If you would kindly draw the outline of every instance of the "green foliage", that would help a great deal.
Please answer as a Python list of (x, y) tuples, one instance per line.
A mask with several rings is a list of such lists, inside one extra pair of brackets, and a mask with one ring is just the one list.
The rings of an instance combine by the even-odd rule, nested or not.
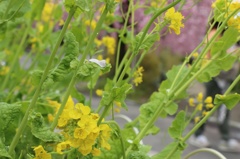
[(100, 102), (100, 105), (103, 106), (108, 106), (114, 101), (121, 102), (122, 107), (126, 109), (127, 109), (127, 105), (125, 103), (126, 96), (132, 88), (132, 85), (131, 85), (127, 83), (120, 84), (120, 86), (118, 86), (114, 85), (113, 81), (109, 79), (108, 79), (106, 84), (104, 88), (103, 96)]
[(215, 61), (213, 63), (212, 61), (209, 65), (208, 63), (207, 69), (204, 70), (197, 78), (198, 81), (201, 82), (207, 82), (211, 80), (213, 76), (214, 77), (217, 76), (222, 70), (227, 71), (232, 68), (233, 65), (236, 60), (237, 57), (230, 54), (228, 54), (225, 52), (224, 54), (223, 52), (223, 57), (218, 59), (211, 59)]
[[(214, 43), (214, 44), (211, 50), (211, 54), (212, 56), (216, 55), (219, 51), (222, 52), (227, 52), (227, 48), (228, 49), (232, 46), (237, 42), (238, 34), (238, 30), (234, 28), (230, 27), (224, 32), (224, 33), (222, 37)], [(225, 56), (225, 54), (221, 55), (224, 56)]]
[(222, 95), (217, 94), (214, 99), (214, 104), (225, 104), (227, 108), (231, 110), (233, 108), (240, 102), (240, 94), (239, 94), (235, 93), (237, 94)]
[(119, 139), (112, 139), (114, 140), (110, 140), (109, 144), (111, 145), (111, 149), (109, 150), (104, 149), (101, 151), (101, 155), (100, 156), (96, 156), (92, 158), (94, 159), (106, 159), (110, 158), (108, 159), (113, 158), (121, 158), (122, 156), (121, 143)]
[(18, 104), (11, 104), (0, 102), (0, 135), (0, 157), (6, 157), (11, 158), (6, 149), (5, 144), (5, 132), (8, 127), (10, 127), (10, 126), (13, 122), (17, 120), (20, 113), (20, 108), (22, 107)]
[(34, 112), (30, 115), (29, 122), (29, 126), (31, 127), (31, 131), (34, 136), (39, 139), (45, 142), (61, 142), (63, 139), (63, 137), (59, 134), (51, 131), (49, 127), (45, 125), (44, 120), (41, 114), (39, 113), (34, 113)]
[[(174, 143), (171, 143), (164, 148), (161, 152), (153, 156), (152, 159), (163, 159), (167, 157), (167, 155), (168, 157), (171, 151), (172, 153), (173, 148), (177, 147), (178, 145), (178, 143), (176, 142), (172, 142)], [(177, 149), (172, 156), (167, 159), (181, 159), (181, 153), (182, 153), (181, 151)]]
[(137, 150), (134, 150), (130, 151), (129, 156), (128, 154), (127, 159), (151, 159), (150, 155), (149, 157), (148, 154), (149, 150), (150, 152), (151, 147), (149, 146), (143, 145), (139, 145)]
[(9, 104), (1, 102), (0, 103), (0, 123), (1, 127), (0, 128), (0, 132), (3, 132), (9, 125), (10, 124), (15, 120), (18, 119), (18, 114), (19, 116), (21, 106), (18, 104)]
[[(135, 41), (134, 42), (134, 47), (135, 47), (139, 47), (140, 48), (136, 48), (137, 49), (142, 50), (147, 50), (152, 47), (152, 46), (159, 38), (159, 34), (157, 33), (151, 34), (147, 34), (144, 38), (142, 42), (140, 41), (143, 35), (143, 32), (141, 32), (137, 34), (136, 37)], [(134, 50), (136, 49), (135, 48), (134, 48)]]
[(36, 16), (36, 19), (41, 19), (41, 17), (42, 11), (46, 2), (46, 0), (34, 0), (32, 3), (31, 19), (35, 18)]
[[(3, 157), (12, 158), (8, 153), (4, 143), (3, 142), (0, 136), (0, 157)], [(2, 135), (1, 133), (0, 135)]]
[[(179, 65), (180, 66), (173, 66), (171, 70), (167, 72), (166, 77), (167, 75), (167, 80), (163, 81), (160, 86), (159, 89), (160, 91), (165, 93), (166, 94), (167, 94), (172, 91), (171, 89), (179, 85), (180, 81), (181, 83), (183, 79), (188, 73), (189, 69), (187, 67)], [(174, 95), (173, 99), (182, 99), (186, 97), (187, 95), (186, 90), (182, 90), (184, 91), (177, 96)], [(185, 80), (189, 79), (191, 77), (187, 77)]]
[(30, 9), (30, 5), (29, 0), (21, 0), (23, 1), (15, 0), (1, 0), (0, 3), (0, 40), (4, 37), (8, 27), (8, 22), (10, 21), (14, 21), (19, 18), (20, 18)]
[(174, 120), (168, 130), (170, 136), (174, 139), (178, 139), (182, 137), (183, 132), (185, 128), (185, 125), (186, 115), (184, 111), (180, 111), (176, 116)]
[(78, 54), (79, 47), (77, 42), (76, 41), (75, 37), (72, 32), (67, 32), (64, 40), (65, 44), (64, 48), (65, 56), (61, 60), (57, 67), (50, 71), (50, 73), (46, 79), (43, 84), (43, 89), (45, 89), (47, 88), (56, 82), (63, 80), (65, 78), (66, 74), (70, 73), (71, 69), (70, 65), (72, 60), (74, 60)]

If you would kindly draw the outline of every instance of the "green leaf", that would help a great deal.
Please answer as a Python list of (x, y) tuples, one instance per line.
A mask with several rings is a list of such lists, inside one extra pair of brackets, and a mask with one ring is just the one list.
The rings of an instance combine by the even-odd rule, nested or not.
[(164, 110), (170, 115), (173, 115), (177, 112), (178, 106), (176, 103), (172, 102), (169, 106), (165, 107), (164, 106)]
[(127, 159), (150, 159), (152, 158), (148, 156), (147, 153), (140, 151), (130, 151), (128, 157), (127, 155)]
[[(161, 152), (153, 156), (152, 155), (152, 159), (165, 159), (172, 151), (177, 145), (178, 147), (178, 142), (175, 142), (171, 143), (164, 148)], [(167, 159), (181, 159), (181, 153), (183, 153), (179, 150), (178, 150), (176, 151), (175, 151), (173, 155), (169, 158)]]
[(214, 104), (225, 104), (227, 108), (231, 110), (233, 108), (240, 102), (240, 94), (236, 94), (238, 93), (234, 94), (224, 95), (217, 94), (214, 99)]
[(91, 1), (85, 0), (76, 0), (76, 6), (77, 6), (83, 11), (89, 11), (90, 10), (90, 6), (89, 8), (90, 4)]
[(100, 156), (96, 156), (92, 158), (95, 159), (120, 159), (122, 157), (122, 153), (121, 144), (119, 139), (113, 139), (115, 140), (110, 140), (109, 143), (111, 147), (111, 149), (110, 150), (102, 149)]
[(29, 119), (29, 126), (31, 127), (31, 131), (34, 136), (45, 142), (61, 142), (63, 139), (63, 137), (59, 134), (51, 131), (50, 128), (45, 125), (44, 120), (41, 114), (33, 112), (30, 116)]
[(79, 103), (85, 103), (85, 96), (81, 93), (74, 87), (71, 92), (71, 96), (77, 99)]
[(174, 120), (168, 130), (170, 136), (174, 139), (181, 138), (185, 127), (184, 128), (185, 124), (185, 121), (186, 115), (184, 111), (180, 111), (176, 116)]
[[(189, 69), (187, 67), (183, 67), (183, 69), (181, 65), (177, 65), (179, 66), (173, 66), (171, 70), (166, 73), (167, 79), (161, 83), (159, 90), (162, 92), (166, 92), (164, 93), (167, 94), (172, 90), (169, 89), (173, 88), (178, 85), (181, 81), (187, 74)], [(187, 94), (186, 90), (182, 90), (184, 91), (179, 95), (174, 97), (174, 99), (182, 99), (186, 97), (187, 95)], [(190, 76), (186, 78), (186, 80), (190, 78)], [(174, 86), (171, 85), (175, 84), (174, 85)], [(175, 78), (178, 77), (177, 79)]]
[(35, 86), (39, 85), (40, 83), (41, 77), (43, 73), (43, 71), (39, 70), (35, 70), (30, 73), (31, 75), (31, 83)]
[(0, 157), (3, 157), (12, 158), (8, 153), (6, 149), (6, 147), (3, 142), (0, 136)]
[(228, 48), (229, 49), (232, 46), (237, 42), (238, 36), (239, 34), (237, 29), (231, 27), (227, 29), (224, 33), (222, 37), (216, 42), (214, 44), (211, 50), (211, 54), (212, 56), (219, 52), (219, 51), (226, 52)]
[(222, 70), (227, 71), (231, 69), (233, 65), (236, 60), (237, 57), (230, 54), (227, 54), (226, 52), (221, 54), (222, 57), (216, 58), (218, 59), (212, 59), (215, 60), (211, 62), (208, 66), (197, 78), (198, 81), (201, 82), (207, 82), (211, 80), (213, 76), (214, 77), (217, 76)]
[[(152, 48), (152, 46), (157, 40), (158, 38), (159, 40), (159, 35), (158, 33), (150, 34), (146, 34), (146, 35), (141, 44), (140, 43), (140, 41), (143, 34), (143, 32), (139, 32), (141, 33), (137, 34), (136, 39), (134, 43), (134, 47), (138, 47), (138, 45), (140, 50), (148, 50), (151, 46)], [(139, 45), (140, 44), (140, 47)]]
[(17, 119), (18, 119), (18, 114), (19, 116), (21, 106), (18, 104), (9, 104), (1, 102), (0, 103), (0, 126), (1, 124), (0, 129), (0, 131), (4, 131), (8, 126), (12, 122)]
[(77, 57), (79, 48), (78, 44), (76, 41), (75, 37), (72, 32), (67, 32), (64, 40), (65, 44), (64, 47), (65, 55), (57, 66), (52, 70), (50, 70), (50, 74), (47, 77), (43, 84), (43, 89), (47, 89), (48, 88), (56, 82), (62, 81), (66, 76), (68, 74), (71, 72), (71, 61), (76, 59), (75, 58)]
[(127, 93), (132, 89), (132, 85), (129, 84), (124, 82), (118, 86), (114, 86), (113, 82), (112, 81), (108, 79), (106, 85), (105, 84), (103, 95), (101, 100), (100, 103), (101, 106), (105, 106), (110, 104), (114, 101), (120, 102), (123, 108), (125, 108), (127, 111), (127, 107), (124, 101), (125, 101)]

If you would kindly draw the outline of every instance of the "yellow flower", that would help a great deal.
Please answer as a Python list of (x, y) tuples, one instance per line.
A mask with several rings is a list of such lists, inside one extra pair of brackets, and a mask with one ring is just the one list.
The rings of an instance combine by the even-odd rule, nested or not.
[(202, 114), (204, 116), (205, 116), (210, 112), (206, 111), (203, 111)]
[(206, 108), (208, 109), (212, 109), (214, 106), (211, 102), (210, 104), (206, 104)]
[(54, 118), (52, 114), (48, 114), (48, 121), (51, 122), (55, 119)]
[(35, 158), (33, 159), (51, 159), (51, 157), (52, 159), (51, 154), (47, 153), (42, 146), (43, 145), (40, 145), (34, 148), (35, 155)]
[(103, 90), (99, 89), (98, 90), (97, 88), (96, 93), (98, 96), (102, 96), (103, 94)]
[(93, 156), (100, 156), (101, 152), (99, 149), (95, 148), (93, 148), (93, 150), (91, 152)]
[(195, 117), (194, 119), (194, 123), (198, 123), (200, 121), (200, 117)]
[(0, 76), (2, 75), (6, 75), (9, 71), (11, 69), (7, 66), (2, 66), (4, 67), (0, 68)]
[(180, 30), (181, 26), (183, 29), (184, 25), (183, 23), (182, 25), (182, 21), (184, 18), (180, 12), (175, 12), (175, 10), (172, 6), (172, 8), (168, 9), (166, 13), (165, 14), (165, 19), (170, 22), (169, 28), (171, 29), (178, 35), (180, 34)]
[(142, 77), (135, 77), (133, 80), (133, 81), (135, 85), (136, 86), (137, 86), (141, 83), (143, 82)]
[(157, 2), (154, 1), (150, 3), (151, 8), (152, 7), (156, 7), (155, 8), (158, 6)]
[(62, 151), (67, 149), (69, 145), (69, 142), (62, 142), (58, 144), (57, 145), (56, 149), (57, 153), (62, 154), (64, 153)]
[(52, 12), (53, 11), (55, 6), (54, 3), (50, 3), (48, 2), (46, 3), (45, 4), (45, 5), (43, 9), (41, 19), (45, 22), (49, 22), (51, 18)]
[(93, 30), (96, 28), (96, 24), (97, 24), (95, 20), (89, 21), (91, 20), (86, 20), (85, 23), (86, 26), (90, 26)]
[(88, 133), (84, 128), (76, 128), (74, 131), (74, 138), (85, 139), (87, 137)]
[(69, 119), (71, 119), (69, 115), (69, 110), (63, 110), (62, 114), (61, 115), (58, 120), (58, 127), (65, 127), (67, 124)]
[(109, 54), (113, 55), (115, 53), (116, 41), (113, 37), (107, 36), (106, 36), (102, 38), (102, 42), (107, 48)]
[(195, 106), (194, 99), (195, 98), (189, 98), (188, 103), (190, 106), (194, 107)]
[(208, 104), (211, 104), (212, 102), (212, 97), (210, 96), (208, 96), (205, 100), (204, 102)]
[(192, 54), (193, 58), (196, 59), (197, 58), (199, 54), (196, 52)]
[(203, 106), (203, 104), (201, 103), (197, 105), (197, 110), (201, 111)]
[(143, 67), (142, 66), (140, 67), (134, 72), (133, 76), (134, 80), (133, 78), (133, 84), (134, 82), (135, 86), (139, 86), (137, 85), (143, 82), (142, 78), (143, 74), (142, 72), (144, 71)]
[(80, 110), (83, 115), (88, 115), (91, 111), (90, 107), (86, 106), (85, 106), (81, 103), (77, 103), (75, 107), (79, 110)]
[(102, 41), (97, 39), (94, 40), (94, 41), (97, 46), (98, 47), (102, 45)]
[(203, 93), (200, 92), (197, 97), (197, 101), (199, 102), (202, 102), (203, 97)]
[(69, 97), (66, 104), (64, 109), (70, 109), (74, 108), (74, 102), (71, 96), (69, 96)]

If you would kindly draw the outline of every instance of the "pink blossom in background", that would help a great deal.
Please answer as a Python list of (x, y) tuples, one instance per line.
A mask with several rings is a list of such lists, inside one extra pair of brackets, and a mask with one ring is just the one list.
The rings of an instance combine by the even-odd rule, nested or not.
[[(214, 0), (200, 0), (197, 4), (193, 4), (195, 0), (188, 0), (182, 9), (181, 12), (185, 18), (185, 19), (184, 23), (185, 27), (181, 29), (181, 34), (177, 35), (173, 32), (168, 34), (163, 37), (161, 37), (160, 44), (160, 49), (162, 49), (166, 48), (172, 52), (176, 54), (186, 55), (187, 54), (191, 53), (202, 40), (205, 34), (207, 26), (208, 17), (211, 11), (211, 5), (213, 1)], [(149, 20), (150, 20), (151, 16), (149, 15), (144, 15), (144, 9), (140, 8), (135, 11), (135, 21), (136, 25), (135, 30), (135, 34), (139, 33)], [(123, 5), (123, 10), (126, 14), (128, 7), (128, 0), (122, 0)], [(114, 27), (118, 28), (122, 28), (122, 24), (118, 23), (114, 23)], [(116, 10), (115, 14), (121, 15), (121, 12), (119, 6)], [(140, 0), (139, 2), (140, 4), (144, 4), (144, 0)], [(128, 22), (130, 25), (131, 21), (131, 16)]]
[(181, 34), (179, 35), (173, 34), (175, 33), (168, 34), (164, 37), (160, 40), (161, 48), (166, 48), (170, 49), (173, 53), (184, 55), (191, 53), (202, 40), (206, 32), (208, 17), (211, 11), (211, 5), (213, 1), (214, 0), (204, 0), (200, 1), (197, 5), (192, 6), (194, 2), (194, 0), (190, 1), (187, 1), (187, 2), (184, 6), (181, 12), (185, 18), (186, 18), (184, 23), (185, 27), (181, 30)]

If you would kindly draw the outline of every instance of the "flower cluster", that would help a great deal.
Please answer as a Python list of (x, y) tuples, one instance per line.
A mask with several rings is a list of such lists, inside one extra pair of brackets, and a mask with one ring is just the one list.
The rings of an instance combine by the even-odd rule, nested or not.
[[(189, 98), (188, 102), (189, 106), (194, 107), (196, 107), (196, 111), (201, 111), (201, 115), (194, 118), (195, 123), (197, 123), (200, 119), (200, 118), (205, 116), (209, 113), (207, 112), (210, 111), (214, 106), (212, 102), (213, 102), (213, 100), (211, 96), (209, 96), (204, 99), (203, 98), (203, 93), (199, 93), (196, 99), (194, 98)], [(204, 106), (204, 111), (203, 109)]]
[(225, 16), (222, 18), (226, 18), (229, 15), (238, 10), (238, 11), (234, 16), (230, 18), (228, 22), (228, 26), (234, 27), (234, 28), (238, 29), (239, 32), (240, 30), (240, 2), (237, 0), (230, 0), (232, 1), (224, 0), (216, 0), (212, 5), (212, 7), (214, 10), (215, 15), (216, 19), (216, 20), (221, 21), (222, 14), (223, 15)]
[(102, 42), (105, 47), (106, 45), (107, 51), (108, 49), (108, 54), (113, 55), (115, 52), (116, 42), (114, 38), (109, 36), (106, 36), (102, 38)]
[(134, 80), (133, 78), (133, 84), (134, 82), (135, 86), (138, 86), (141, 82), (142, 84), (142, 79), (143, 73), (142, 72), (144, 71), (143, 67), (138, 67), (138, 69), (134, 72), (133, 76)]
[(52, 158), (50, 153), (47, 153), (42, 146), (43, 145), (40, 145), (34, 148), (35, 155), (35, 158), (33, 159), (51, 159)]
[[(100, 124), (98, 127), (97, 123), (99, 118), (99, 114), (91, 113), (90, 107), (86, 106), (81, 103), (78, 103), (74, 105), (74, 101), (70, 96), (69, 98), (64, 109), (62, 114), (59, 118), (58, 123), (58, 128), (63, 131), (62, 132), (65, 138), (65, 141), (58, 144), (57, 143), (56, 151), (62, 155), (63, 151), (68, 149), (72, 147), (78, 149), (78, 151), (82, 153), (81, 154), (85, 156), (91, 153), (94, 157), (100, 155), (101, 150), (99, 149), (103, 148), (109, 150), (111, 145), (107, 144), (111, 134), (111, 128), (106, 124)], [(55, 106), (58, 110), (59, 106), (59, 105), (55, 103)]]
[(179, 12), (175, 12), (175, 10), (172, 6), (172, 8), (168, 9), (166, 13), (165, 14), (165, 19), (170, 22), (169, 29), (173, 30), (178, 36), (180, 33), (180, 28), (183, 28), (184, 27), (184, 23), (183, 25), (182, 21), (184, 18), (184, 16)]

